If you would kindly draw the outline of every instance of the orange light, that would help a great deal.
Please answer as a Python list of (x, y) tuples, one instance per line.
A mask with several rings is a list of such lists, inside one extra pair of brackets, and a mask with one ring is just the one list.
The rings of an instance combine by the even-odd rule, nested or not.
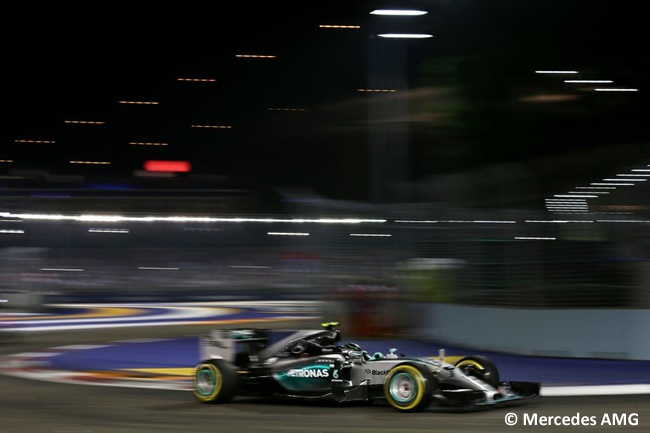
[(269, 111), (287, 111), (302, 112), (307, 111), (306, 109), (302, 108), (268, 108)]
[(177, 78), (178, 81), (197, 82), (215, 82), (218, 80), (216, 79), (207, 79), (189, 78)]
[(276, 56), (274, 55), (244, 55), (238, 54), (240, 55), (236, 55), (236, 57), (241, 58), (276, 58)]
[(54, 144), (55, 142), (56, 141), (50, 140), (30, 140), (20, 139), (16, 139), (15, 142), (20, 143), (43, 143)]
[(395, 92), (398, 90), (394, 89), (364, 89), (360, 88), (356, 90), (360, 92)]
[(70, 124), (91, 124), (95, 125), (104, 124), (106, 123), (102, 121), (82, 121), (70, 120), (66, 120), (63, 122)]
[(229, 125), (202, 125), (194, 124), (190, 126), (194, 128), (204, 128), (223, 129), (230, 129), (233, 127)]
[(144, 162), (144, 170), (152, 172), (189, 172), (191, 169), (191, 164), (187, 161), (171, 161), (153, 160), (149, 160)]
[(361, 27), (357, 25), (319, 25), (320, 28), (324, 28), (343, 29), (360, 29)]
[(2, 159), (1, 158), (0, 163), (11, 163), (15, 162), (12, 160), (8, 160)]
[(642, 210), (646, 208), (647, 207), (635, 205), (611, 205), (609, 206), (602, 206), (599, 208), (606, 210)]
[(129, 142), (130, 145), (134, 145), (151, 146), (167, 146), (168, 144), (169, 143), (157, 142)]
[(98, 165), (109, 165), (112, 163), (105, 161), (88, 161), (74, 160), (70, 160), (69, 163), (74, 164), (79, 164)]
[(150, 101), (117, 101), (121, 104), (125, 104), (144, 105), (158, 105), (159, 103), (160, 102)]

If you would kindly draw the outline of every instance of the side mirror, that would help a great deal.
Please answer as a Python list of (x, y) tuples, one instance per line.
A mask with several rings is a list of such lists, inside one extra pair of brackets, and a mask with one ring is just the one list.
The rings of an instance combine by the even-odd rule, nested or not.
[(365, 363), (365, 357), (363, 352), (350, 352), (350, 356), (354, 364), (361, 364)]

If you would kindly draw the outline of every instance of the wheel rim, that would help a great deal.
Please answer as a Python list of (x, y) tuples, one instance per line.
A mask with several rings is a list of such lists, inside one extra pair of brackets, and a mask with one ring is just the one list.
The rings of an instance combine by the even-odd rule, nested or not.
[(218, 387), (218, 383), (219, 379), (213, 370), (209, 368), (203, 368), (198, 370), (196, 375), (195, 386), (197, 393), (204, 397), (208, 397), (212, 395)]
[(414, 399), (417, 394), (417, 383), (411, 375), (407, 373), (397, 373), (391, 380), (389, 390), (391, 397), (396, 401), (402, 403), (407, 403)]
[(480, 370), (484, 370), (484, 369), (483, 365), (478, 362), (474, 360), (468, 359), (466, 359), (461, 361), (456, 364), (456, 367), (460, 368), (464, 367), (473, 366)]
[(456, 367), (460, 369), (465, 375), (476, 377), (485, 381), (489, 382), (491, 375), (489, 371), (479, 363), (473, 360), (466, 360), (457, 364)]

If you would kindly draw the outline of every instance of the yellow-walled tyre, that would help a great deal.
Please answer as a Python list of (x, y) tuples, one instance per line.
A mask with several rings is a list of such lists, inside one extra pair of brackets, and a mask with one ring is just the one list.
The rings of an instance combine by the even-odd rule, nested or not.
[(455, 365), (458, 368), (465, 374), (469, 376), (475, 377), (489, 384), (495, 388), (498, 388), (500, 384), (500, 379), (498, 370), (494, 363), (491, 362), (488, 358), (480, 356), (469, 356), (459, 360)]
[(388, 374), (384, 383), (384, 393), (387, 400), (391, 406), (400, 411), (407, 412), (415, 412), (424, 410), (429, 406), (435, 386), (433, 379), (427, 368), (416, 363), (409, 363), (407, 362), (393, 367)]
[(196, 367), (193, 382), (193, 393), (198, 400), (205, 403), (225, 403), (231, 400), (235, 395), (237, 388), (238, 377), (236, 372), (232, 365), (226, 361), (219, 359), (204, 361)]

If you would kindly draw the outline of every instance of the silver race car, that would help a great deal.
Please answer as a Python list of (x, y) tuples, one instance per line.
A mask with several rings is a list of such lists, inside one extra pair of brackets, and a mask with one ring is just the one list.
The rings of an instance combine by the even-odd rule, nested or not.
[(396, 349), (390, 349), (386, 355), (378, 352), (371, 355), (354, 343), (340, 344), (341, 334), (335, 321), (322, 324), (324, 329), (297, 331), (269, 345), (270, 335), (268, 331), (251, 329), (237, 330), (217, 330), (201, 340), (201, 361), (194, 370), (193, 391), (199, 401), (209, 403), (226, 403), (237, 395), (345, 402), (384, 399), (397, 410), (406, 412), (424, 410), (433, 402), (457, 406), (487, 406), (533, 398), (539, 395), (540, 384), (531, 382), (501, 382), (497, 368), (487, 358), (476, 356), (457, 357), (454, 361), (444, 356), (411, 358), (398, 354)]

